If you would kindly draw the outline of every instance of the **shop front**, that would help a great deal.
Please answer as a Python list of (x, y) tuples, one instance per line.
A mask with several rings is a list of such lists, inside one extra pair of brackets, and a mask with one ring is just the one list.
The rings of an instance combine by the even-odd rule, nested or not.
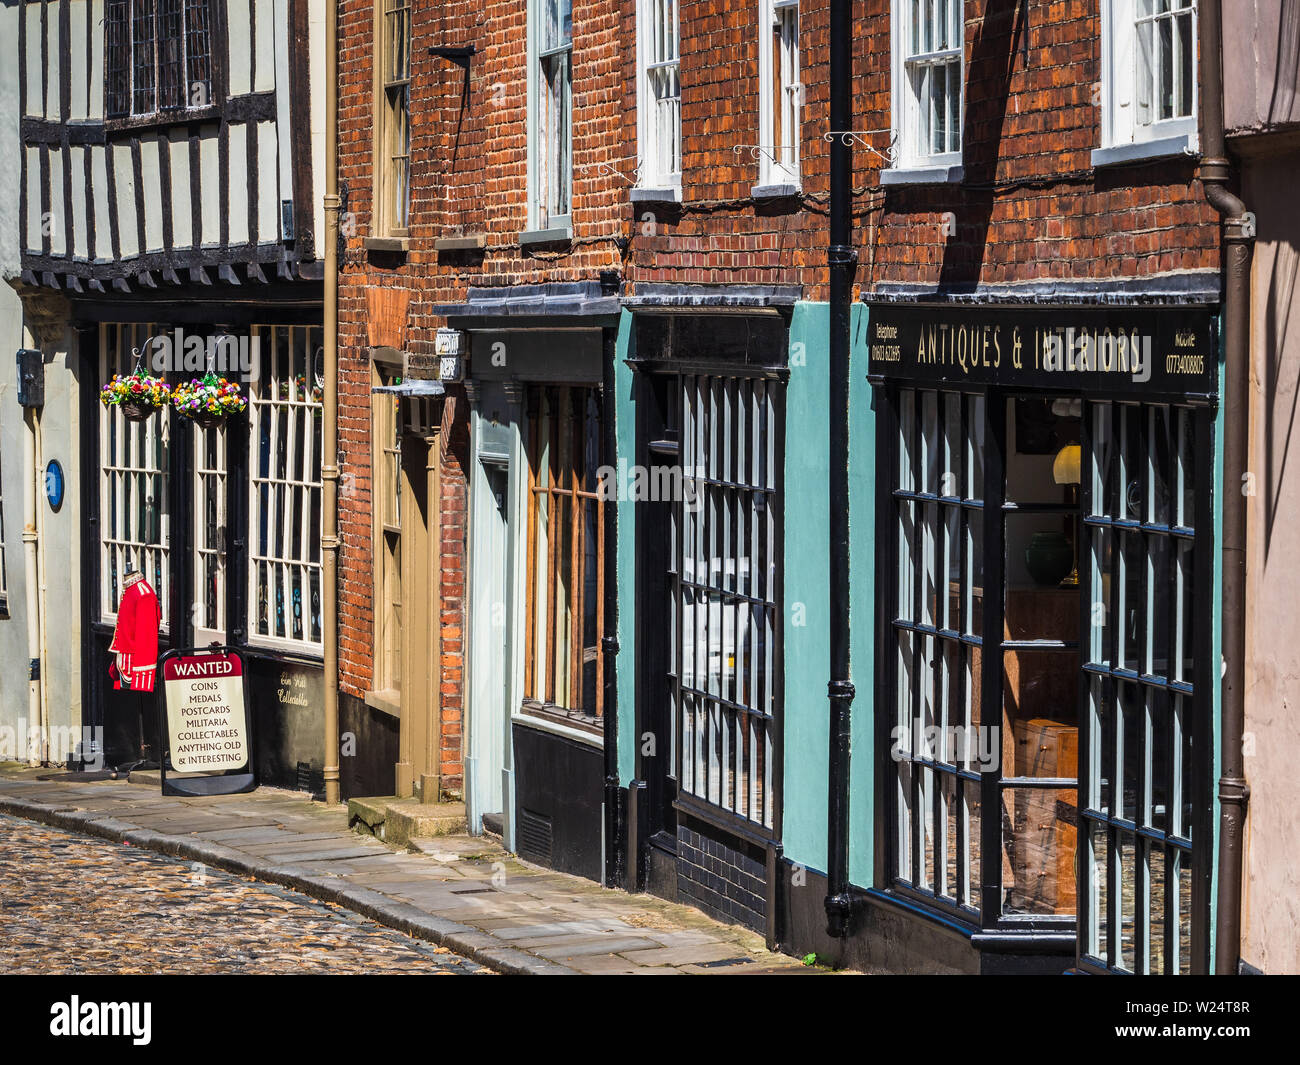
[[(89, 387), (82, 390), (82, 424), (91, 429), (81, 440), (84, 521), (82, 571), (88, 622), (83, 631), (83, 696), (89, 724), (102, 727), (108, 765), (129, 765), (156, 759), (156, 698), (150, 691), (115, 685), (109, 671), (123, 593), (143, 580), (157, 596), (158, 649), (235, 645), (247, 662), (255, 734), (253, 744), (259, 783), (316, 791), (323, 787), (323, 696), (320, 532), (322, 356), (318, 306), (225, 308), (237, 318), (213, 324), (213, 308), (169, 304), (129, 309), (141, 321), (91, 320), (80, 330), (80, 350)], [(207, 427), (180, 415), (169, 403), (146, 413), (99, 401), (100, 388), (118, 375), (142, 374), (165, 379), (169, 386), (204, 376), (209, 369), (232, 383), (247, 401), (247, 407)]]
[(629, 798), (629, 883), (774, 936), (781, 850), (784, 713), (783, 629), (785, 420), (790, 338), (790, 312), (769, 308), (708, 313), (649, 309), (637, 311), (632, 357), (636, 419), (636, 470), (645, 488), (635, 494), (636, 767)]
[(602, 489), (602, 476), (612, 465), (607, 430), (615, 402), (604, 382), (614, 351), (618, 302), (582, 287), (560, 314), (531, 320), (452, 320), (468, 326), (471, 377), (465, 385), (470, 404), (469, 518), (465, 796), (470, 832), (495, 832), (524, 859), (599, 881), (605, 880), (606, 753), (608, 716), (614, 683), (611, 625), (614, 585), (612, 499)]
[(874, 884), (866, 887), (868, 953), (884, 966), (965, 971), (1199, 973), (1209, 967), (1215, 749), (1217, 401), (1216, 320), (1208, 306), (1046, 307), (880, 303), (869, 307), (869, 369), (877, 410), (876, 559), (880, 582), (876, 611)]

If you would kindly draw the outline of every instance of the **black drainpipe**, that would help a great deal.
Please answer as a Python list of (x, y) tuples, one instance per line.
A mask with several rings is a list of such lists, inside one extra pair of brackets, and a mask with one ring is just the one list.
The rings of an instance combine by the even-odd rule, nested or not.
[[(603, 733), (604, 744), (605, 884), (610, 887), (622, 886), (624, 881), (624, 840), (618, 769), (617, 734), (618, 728), (616, 671), (618, 646), (616, 633), (617, 615), (617, 492), (615, 497), (601, 503), (605, 508), (605, 556), (603, 560), (605, 583), (602, 608), (604, 620), (601, 652), (604, 656)], [(606, 463), (617, 464), (616, 388), (615, 381), (616, 329), (607, 327), (602, 330), (603, 396), (603, 447)], [(617, 295), (620, 287), (618, 274), (601, 273), (602, 295)]]
[(1248, 464), (1250, 372), (1250, 279), (1255, 237), (1255, 217), (1228, 187), (1231, 165), (1226, 154), (1223, 88), (1221, 0), (1200, 0), (1200, 46), (1202, 61), (1202, 120), (1205, 154), (1199, 171), (1206, 198), (1222, 218), (1224, 389), (1224, 466), (1222, 568), (1223, 589), (1222, 650), (1224, 658), (1221, 709), (1221, 764), (1218, 796), (1220, 804), (1215, 973), (1229, 976), (1240, 971), (1242, 872), (1244, 824), (1249, 796), (1242, 747), (1244, 724), (1247, 499), (1242, 487)]
[(852, 246), (852, 148), (846, 132), (852, 129), (852, 0), (830, 0), (830, 129), (841, 134), (831, 139), (829, 238), (830, 309), (829, 512), (830, 521), (829, 564), (831, 607), (829, 623), (830, 677), (828, 688), (830, 711), (828, 802), (828, 892), (825, 902), (828, 936), (841, 937), (848, 935), (852, 906), (848, 883), (850, 726), (854, 687), (850, 680), (850, 579), (848, 442), (849, 429), (850, 317), (856, 252)]

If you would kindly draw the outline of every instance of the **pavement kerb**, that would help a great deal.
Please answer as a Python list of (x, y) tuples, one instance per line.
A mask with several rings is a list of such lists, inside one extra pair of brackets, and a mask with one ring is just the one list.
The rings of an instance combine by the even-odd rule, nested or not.
[(527, 953), (488, 933), (426, 912), (410, 904), (394, 900), (370, 889), (341, 883), (336, 878), (268, 860), (260, 861), (225, 846), (166, 834), (74, 807), (33, 802), (0, 794), (0, 812), (36, 822), (204, 864), (229, 872), (297, 890), (319, 901), (332, 903), (410, 936), (445, 947), (501, 973), (517, 975), (582, 975), (572, 968)]

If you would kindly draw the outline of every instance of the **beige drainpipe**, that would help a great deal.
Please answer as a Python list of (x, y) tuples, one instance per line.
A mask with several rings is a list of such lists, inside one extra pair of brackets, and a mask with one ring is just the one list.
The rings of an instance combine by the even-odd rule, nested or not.
[(337, 423), (338, 339), (337, 333), (339, 208), (338, 181), (338, 71), (337, 38), (338, 0), (326, 0), (325, 35), (326, 98), (324, 296), (323, 318), (325, 377), (322, 471), (323, 491), (322, 555), (324, 687), (325, 802), (332, 805), (340, 802), (338, 687), (337, 569), (340, 542), (338, 536), (338, 488)]

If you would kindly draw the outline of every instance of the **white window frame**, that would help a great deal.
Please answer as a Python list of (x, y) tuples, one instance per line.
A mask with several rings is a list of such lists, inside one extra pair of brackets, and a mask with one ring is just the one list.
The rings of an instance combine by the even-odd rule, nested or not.
[[(321, 342), (321, 329), (313, 326), (254, 326), (254, 335), (261, 338), (259, 375), (249, 386), (249, 488), (247, 640), (250, 645), (315, 654), (323, 653), (323, 617), (318, 618), (316, 639), (312, 639), (311, 593), (313, 576), (323, 605), (320, 529), (312, 536), (312, 515), (319, 517), (322, 506), (321, 452), (316, 448), (314, 424), (321, 403), (313, 398), (316, 350)], [(292, 634), (292, 597), (294, 573), (300, 580), (303, 635), (295, 638)], [(276, 575), (286, 596), (285, 633), (276, 633), (275, 608)], [(264, 564), (267, 568), (267, 619), (264, 631), (259, 612), (259, 582)], [(263, 502), (260, 490), (265, 485), (271, 510), (265, 551), (260, 534)], [(278, 476), (275, 465), (276, 445), (283, 439), (288, 457), (285, 476)], [(271, 441), (267, 477), (261, 473), (261, 440), (264, 427)], [(295, 476), (293, 455), (298, 434), (302, 434), (303, 446), (302, 477)], [(278, 517), (284, 524), (283, 550), (275, 549), (274, 520)], [(278, 338), (287, 332), (288, 366), (283, 363)]]
[[(800, 185), (800, 161), (803, 90), (801, 82), (799, 0), (760, 0), (759, 26), (760, 160), (760, 187)], [(773, 56), (771, 36), (783, 19), (792, 19), (792, 32), (782, 34), (779, 70)], [(780, 124), (786, 132), (787, 143), (778, 145), (776, 131), (778, 123), (774, 98), (778, 87), (781, 91)]]
[[(570, 33), (566, 41), (548, 49), (543, 39), (545, 8), (549, 2), (561, 7), (566, 0), (529, 0), (528, 7), (528, 179), (529, 197), (528, 220), (529, 229), (535, 232), (572, 231), (572, 204), (574, 191), (572, 141), (573, 117), (573, 57), (572, 8), (570, 4)], [(563, 182), (564, 194), (561, 201), (568, 208), (551, 213), (552, 183), (556, 176), (548, 172), (547, 161), (550, 157), (550, 133), (545, 109), (547, 87), (543, 69), (545, 62), (567, 53), (568, 68), (566, 114), (563, 125), (565, 172), (557, 177)]]
[[(100, 580), (98, 611), (101, 623), (115, 624), (127, 564), (133, 564), (159, 595), (160, 632), (168, 632), (171, 525), (169, 486), (169, 418), (166, 410), (135, 423), (128, 420), (117, 405), (99, 405), (99, 520)], [(132, 350), (143, 348), (162, 328), (151, 324), (102, 323), (99, 340), (101, 381), (106, 384), (115, 373), (128, 375), (136, 368)], [(152, 491), (153, 505), (140, 510), (125, 507), (128, 491)], [(143, 372), (150, 372), (146, 359)]]
[[(675, 198), (680, 199), (682, 154), (679, 0), (637, 0), (637, 107), (640, 166), (639, 190), (675, 193)], [(654, 77), (675, 81), (678, 95), (660, 97), (652, 86)], [(672, 18), (671, 36), (665, 33), (669, 13)], [(665, 149), (669, 157), (664, 166)]]
[[(1141, 0), (1101, 0), (1101, 53), (1102, 61), (1101, 98), (1101, 147), (1093, 153), (1093, 165), (1196, 152), (1198, 145), (1198, 6), (1196, 0), (1173, 0), (1181, 6), (1177, 10), (1149, 17), (1157, 21), (1190, 13), (1191, 76), (1190, 95), (1186, 115), (1166, 119), (1152, 118), (1148, 121), (1139, 118), (1136, 83), (1138, 76), (1138, 28)], [(1152, 107), (1158, 95), (1158, 86), (1153, 85)], [(1159, 61), (1153, 57), (1152, 70), (1159, 71)], [(1177, 34), (1171, 37), (1175, 49), (1179, 48)]]
[[(965, 65), (964, 0), (891, 0), (891, 114), (895, 153), (892, 171), (882, 172), (882, 183), (959, 180), (964, 138)], [(932, 129), (923, 121), (920, 98), (914, 88), (911, 71), (950, 65), (954, 59), (958, 62), (957, 145), (955, 149), (935, 153), (927, 142)], [(946, 3), (956, 19), (955, 36), (946, 47), (925, 52), (913, 51), (912, 30), (914, 8), (922, 4), (933, 18)]]

